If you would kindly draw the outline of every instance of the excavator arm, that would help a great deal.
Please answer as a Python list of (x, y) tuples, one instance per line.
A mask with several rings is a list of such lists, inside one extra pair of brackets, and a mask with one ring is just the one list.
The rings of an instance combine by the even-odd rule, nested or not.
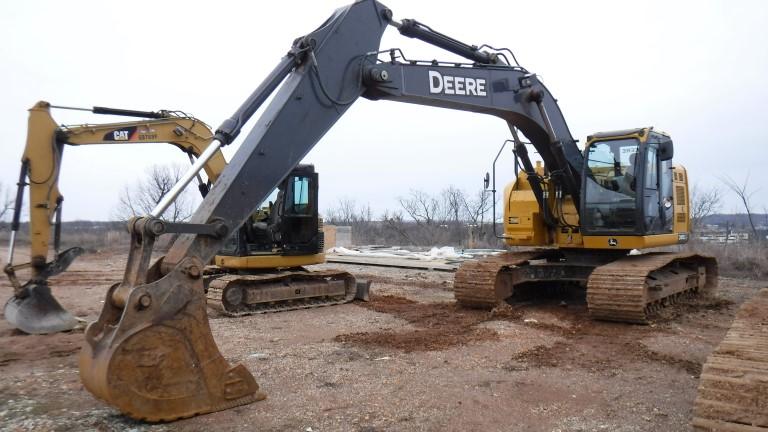
[[(176, 146), (191, 158), (198, 158), (213, 140), (213, 133), (206, 124), (196, 118), (164, 111), (156, 112), (144, 112), (98, 107), (93, 108), (93, 113), (140, 117), (146, 118), (138, 121), (90, 125), (58, 126), (50, 114), (51, 104), (41, 101), (29, 110), (28, 134), (23, 156), (13, 217), (8, 262), (4, 269), (14, 289), (14, 294), (5, 305), (4, 315), (13, 326), (27, 333), (48, 333), (72, 329), (76, 323), (74, 317), (60, 306), (50, 292), (47, 279), (65, 270), (83, 250), (78, 246), (60, 252), (60, 227), (63, 199), (58, 187), (63, 151), (66, 145), (167, 143)], [(13, 261), (23, 204), (24, 189), (29, 186), (29, 226), (30, 262), (16, 265)], [(221, 152), (217, 152), (203, 165), (210, 182), (214, 182), (227, 164)], [(16, 272), (28, 268), (31, 273), (28, 281), (21, 283)], [(198, 176), (200, 192), (206, 194), (209, 186)], [(50, 242), (53, 237), (55, 258), (48, 262)]]
[[(496, 55), (479, 54), (470, 47), (448, 38), (422, 25), (419, 32), (410, 29), (407, 35), (431, 42), (472, 59), (493, 58), (498, 62), (491, 64), (476, 63), (468, 64), (405, 61), (379, 61), (373, 38), (377, 43), (385, 25), (390, 24), (402, 29), (406, 26), (391, 19), (391, 11), (377, 2), (364, 1), (339, 11), (322, 28), (296, 41), (291, 52), (277, 68), (284, 73), (283, 65), (295, 65), (274, 99), (248, 135), (213, 194), (193, 216), (191, 223), (205, 224), (214, 219), (230, 227), (238, 225), (252, 210), (253, 203), (261, 202), (277, 184), (314, 146), (359, 96), (374, 100), (389, 100), (494, 115), (506, 121), (511, 129), (521, 130), (541, 156), (550, 172), (555, 173), (565, 192), (578, 203), (583, 156), (571, 134), (555, 99), (535, 75), (520, 67), (503, 64)], [(167, 272), (186, 256), (198, 256), (205, 261), (217, 251), (218, 245), (205, 236), (182, 235), (165, 257), (162, 269)], [(520, 155), (527, 172), (535, 171), (521, 143)], [(541, 205), (546, 201), (540, 188), (534, 187)], [(266, 99), (266, 95), (257, 91), (261, 98), (252, 96), (250, 100)], [(282, 75), (276, 75), (265, 82), (282, 80)], [(248, 200), (232, 200), (236, 196), (247, 196)], [(233, 118), (242, 119), (242, 108)], [(359, 34), (362, 22), (369, 25)], [(413, 20), (403, 20), (413, 26)]]
[[(374, 100), (388, 100), (493, 115), (506, 121), (511, 131), (517, 129), (523, 132), (537, 151), (550, 171), (556, 173), (566, 193), (571, 194), (578, 203), (580, 190), (580, 173), (583, 163), (583, 156), (571, 135), (557, 102), (539, 79), (521, 67), (502, 64), (442, 64), (435, 62), (416, 62), (380, 61), (375, 65), (367, 67), (365, 76), (367, 85), (364, 97)], [(520, 142), (517, 148), (526, 172), (533, 172), (533, 168), (524, 145)], [(544, 206), (543, 194), (539, 183), (533, 186), (540, 204)]]
[[(216, 130), (215, 139), (178, 184), (149, 215), (129, 221), (132, 242), (123, 282), (110, 288), (99, 319), (87, 327), (79, 371), (87, 389), (131, 417), (153, 421), (164, 421), (215, 411), (265, 398), (249, 371), (242, 365), (231, 366), (221, 355), (213, 339), (206, 314), (202, 270), (229, 237), (360, 96), (476, 112), (499, 117), (526, 133), (566, 192), (577, 197), (582, 158), (554, 99), (536, 77), (518, 66), (507, 65), (503, 53), (489, 53), (440, 34), (413, 20), (393, 21), (391, 11), (375, 0), (363, 0), (338, 10), (316, 30), (296, 40), (290, 50), (236, 113)], [(204, 163), (211, 152), (233, 141), (250, 118), (271, 95), (272, 99), (188, 224), (170, 224), (158, 218)], [(415, 37), (471, 59), (474, 64), (456, 65), (378, 60), (380, 39), (387, 25), (398, 27), (405, 36)], [(154, 240), (165, 232), (180, 234), (167, 254), (150, 265)], [(534, 172), (529, 160), (523, 157), (524, 169)], [(540, 187), (536, 197), (543, 203), (545, 198)]]

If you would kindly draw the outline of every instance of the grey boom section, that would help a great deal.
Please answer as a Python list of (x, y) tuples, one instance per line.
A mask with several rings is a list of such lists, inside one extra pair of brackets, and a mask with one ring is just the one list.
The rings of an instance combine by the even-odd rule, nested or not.
[[(239, 226), (314, 146), (342, 115), (364, 90), (360, 77), (362, 63), (367, 53), (376, 51), (387, 23), (382, 14), (384, 7), (376, 1), (364, 1), (339, 9), (318, 29), (295, 42), (303, 56), (298, 65), (286, 78), (213, 187), (191, 219), (191, 223), (206, 223), (218, 221), (231, 228)], [(225, 239), (183, 233), (173, 245), (164, 259), (163, 267), (166, 273), (185, 257), (195, 256), (207, 263), (220, 248)]]
[[(388, 100), (492, 115), (503, 119), (512, 127), (520, 129), (536, 148), (550, 172), (567, 170), (572, 182), (565, 185), (577, 203), (580, 186), (579, 176), (583, 163), (583, 156), (572, 136), (556, 100), (536, 76), (519, 67), (500, 65), (453, 66), (397, 63), (381, 63), (369, 68), (366, 76), (370, 85), (363, 97), (375, 100)], [(374, 77), (380, 77), (384, 71), (387, 81), (377, 81)]]

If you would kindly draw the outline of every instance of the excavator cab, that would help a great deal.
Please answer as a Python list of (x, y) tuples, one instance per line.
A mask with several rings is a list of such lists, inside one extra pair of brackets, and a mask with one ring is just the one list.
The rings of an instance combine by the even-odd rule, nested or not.
[(272, 193), (274, 200), (253, 214), (230, 239), (226, 247), (215, 256), (213, 265), (206, 268), (205, 285), (209, 307), (230, 316), (281, 311), (345, 303), (355, 299), (368, 300), (370, 281), (358, 281), (348, 272), (330, 269), (309, 270), (304, 267), (325, 262), (324, 247), (324, 238), (318, 213), (318, 176), (313, 165), (298, 165), (281, 181)]
[(280, 201), (282, 205), (280, 217), (281, 237), (284, 254), (289, 255), (296, 255), (318, 253), (323, 251), (323, 238), (322, 233), (319, 229), (318, 208), (318, 174), (314, 172), (314, 167), (310, 165), (303, 165), (296, 168), (287, 179), (283, 196)]
[(312, 165), (299, 165), (279, 184), (274, 202), (270, 201), (268, 206), (263, 207), (248, 219), (233, 236), (219, 255), (242, 257), (263, 254), (277, 254), (290, 256), (319, 254), (323, 252), (323, 236), (318, 219), (318, 184), (319, 176)]
[(673, 228), (675, 204), (681, 207), (688, 207), (682, 202), (675, 203), (673, 184), (677, 174), (672, 165), (673, 143), (668, 135), (654, 131), (650, 128), (601, 133), (590, 136), (584, 153), (585, 161), (582, 179), (582, 218), (581, 229), (584, 236), (607, 236), (604, 248), (630, 249), (636, 246), (628, 241), (622, 247), (620, 236), (639, 237), (674, 233)]

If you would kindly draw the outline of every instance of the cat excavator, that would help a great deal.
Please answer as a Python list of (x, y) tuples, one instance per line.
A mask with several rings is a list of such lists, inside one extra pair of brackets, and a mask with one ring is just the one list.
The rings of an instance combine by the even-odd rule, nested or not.
[[(86, 389), (129, 416), (150, 421), (167, 421), (247, 404), (266, 397), (243, 364), (231, 365), (218, 351), (207, 320), (202, 269), (275, 186), (289, 173), (357, 99), (394, 101), (492, 115), (506, 121), (522, 170), (505, 190), (503, 240), (511, 245), (540, 248), (469, 262), (458, 268), (454, 285), (456, 301), (463, 306), (488, 308), (514, 297), (515, 291), (531, 284), (578, 284), (586, 287), (589, 311), (593, 318), (642, 323), (658, 308), (685, 295), (713, 290), (717, 283), (717, 265), (712, 258), (696, 254), (655, 252), (633, 255), (630, 250), (684, 244), (689, 234), (687, 173), (683, 167), (672, 164), (673, 143), (669, 135), (648, 127), (592, 134), (582, 150), (577, 144), (553, 95), (535, 74), (520, 66), (511, 50), (465, 44), (412, 19), (395, 20), (391, 10), (375, 0), (361, 0), (335, 11), (319, 28), (295, 40), (290, 49), (241, 107), (215, 131), (213, 142), (170, 193), (147, 216), (133, 219), (128, 225), (133, 239), (123, 282), (109, 289), (99, 319), (88, 326), (80, 359), (80, 374)], [(187, 224), (168, 224), (159, 217), (205, 162), (208, 155), (236, 139), (244, 125), (259, 108), (263, 111), (215, 185)], [(467, 62), (407, 59), (400, 49), (379, 50), (383, 31), (391, 25), (403, 35), (420, 40), (463, 57)], [(167, 233), (179, 234), (167, 254), (150, 264), (154, 241)], [(544, 163), (534, 165), (526, 147), (533, 146)]]
[[(181, 149), (193, 162), (212, 143), (213, 133), (204, 122), (178, 111), (142, 111), (97, 107), (89, 110), (96, 114), (139, 117), (144, 120), (117, 123), (58, 126), (51, 115), (51, 108), (72, 109), (41, 101), (30, 109), (27, 141), (23, 155), (12, 223), (8, 262), (4, 268), (15, 293), (5, 304), (4, 317), (15, 328), (30, 334), (41, 334), (70, 330), (78, 323), (72, 314), (64, 309), (51, 293), (48, 279), (64, 271), (84, 250), (79, 246), (60, 251), (62, 198), (58, 185), (64, 146), (111, 144), (135, 145), (140, 144), (167, 143)], [(318, 215), (318, 176), (312, 165), (300, 165), (288, 174), (277, 187), (274, 208), (266, 207), (255, 212), (232, 238), (235, 246), (224, 247), (205, 270), (208, 302), (211, 307), (229, 316), (338, 304), (367, 296), (368, 283), (358, 283), (350, 273), (330, 269), (317, 272), (306, 271), (303, 266), (325, 262), (322, 223)], [(13, 264), (25, 186), (29, 186), (29, 221), (30, 263)], [(223, 154), (217, 150), (203, 165), (208, 181), (197, 175), (198, 188), (203, 198), (227, 165)], [(20, 282), (17, 272), (28, 269), (31, 275), (26, 282)], [(48, 262), (50, 239), (53, 238), (54, 258)]]

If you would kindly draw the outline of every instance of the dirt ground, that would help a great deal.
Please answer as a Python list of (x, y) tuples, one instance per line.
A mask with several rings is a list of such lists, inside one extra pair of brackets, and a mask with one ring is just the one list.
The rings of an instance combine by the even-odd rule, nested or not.
[[(768, 282), (722, 278), (715, 298), (692, 299), (666, 309), (651, 325), (641, 326), (589, 321), (583, 292), (555, 292), (530, 296), (512, 305), (488, 312), (459, 309), (452, 300), (452, 273), (333, 264), (319, 267), (345, 268), (361, 278), (373, 279), (371, 302), (237, 318), (209, 315), (219, 349), (229, 361), (245, 363), (269, 397), (263, 402), (167, 424), (151, 425), (129, 420), (91, 396), (80, 383), (76, 359), (83, 336), (82, 329), (63, 334), (32, 336), (19, 333), (0, 320), (0, 430), (69, 430), (300, 431), (583, 431), (686, 431), (688, 427), (702, 363), (727, 330), (738, 306)], [(53, 279), (53, 291), (64, 306), (86, 320), (94, 320), (100, 310), (107, 287), (121, 279), (125, 255), (101, 252), (80, 257), (69, 271)], [(0, 285), (0, 301), (4, 304), (11, 291), (5, 279)]]

